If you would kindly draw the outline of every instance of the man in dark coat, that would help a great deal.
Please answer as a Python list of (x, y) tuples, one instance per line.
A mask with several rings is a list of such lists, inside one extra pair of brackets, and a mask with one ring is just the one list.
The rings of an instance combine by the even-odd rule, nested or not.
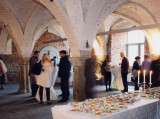
[(69, 81), (71, 68), (71, 64), (69, 60), (69, 58), (66, 54), (68, 53), (64, 50), (60, 51), (59, 53), (61, 57), (59, 65), (59, 70), (58, 75), (61, 79), (61, 85), (62, 95), (62, 99), (58, 101), (61, 102), (59, 103), (66, 102), (68, 99), (69, 101), (69, 94), (70, 96), (69, 89)]
[(121, 68), (121, 73), (124, 87), (124, 91), (121, 92), (128, 92), (128, 87), (127, 76), (129, 72), (129, 62), (127, 58), (125, 56), (123, 52), (121, 52), (120, 55), (122, 59)]
[(36, 83), (36, 79), (35, 74), (34, 74), (31, 72), (34, 66), (38, 61), (39, 51), (36, 50), (34, 53), (34, 55), (30, 58), (29, 65), (29, 72), (31, 84), (32, 97), (35, 97), (38, 89), (38, 85)]
[(160, 86), (160, 54), (158, 58), (159, 59), (152, 61), (151, 66), (151, 70), (153, 71), (152, 80), (152, 87), (156, 87)]

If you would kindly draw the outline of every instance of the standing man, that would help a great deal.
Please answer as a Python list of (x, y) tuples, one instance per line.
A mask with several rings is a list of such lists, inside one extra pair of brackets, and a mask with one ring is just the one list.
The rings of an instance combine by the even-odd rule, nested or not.
[(148, 55), (144, 55), (144, 62), (143, 60), (141, 68), (142, 72), (144, 70), (146, 70), (146, 72), (145, 76), (147, 85), (149, 85), (149, 73), (151, 66), (151, 62)]
[(29, 72), (31, 84), (32, 97), (35, 97), (38, 89), (38, 86), (36, 80), (35, 74), (34, 74), (31, 72), (34, 66), (38, 61), (39, 51), (36, 50), (33, 55), (30, 59), (29, 64)]
[(152, 61), (151, 66), (151, 70), (153, 71), (152, 80), (152, 87), (156, 87), (160, 86), (160, 55), (156, 57), (155, 60)]
[(69, 81), (71, 68), (71, 64), (69, 60), (69, 56), (68, 58), (67, 53), (65, 50), (63, 50), (59, 52), (60, 57), (61, 57), (59, 65), (59, 70), (58, 75), (61, 79), (61, 85), (62, 95), (62, 99), (57, 102), (61, 103), (66, 102), (69, 100), (69, 94), (70, 96), (69, 89)]
[(124, 90), (121, 92), (128, 92), (128, 87), (127, 76), (129, 72), (129, 62), (127, 58), (125, 56), (123, 52), (121, 52), (120, 55), (122, 59), (121, 68), (121, 73), (124, 87)]

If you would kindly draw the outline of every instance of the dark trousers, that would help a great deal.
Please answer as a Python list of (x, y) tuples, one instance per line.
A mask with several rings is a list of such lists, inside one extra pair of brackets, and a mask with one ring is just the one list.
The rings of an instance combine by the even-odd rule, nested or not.
[(0, 84), (4, 85), (5, 83), (5, 75), (4, 73), (1, 77), (0, 75)]
[(105, 72), (104, 79), (106, 86), (106, 91), (107, 89), (107, 82), (109, 82), (109, 89), (111, 85), (111, 72)]
[(31, 84), (32, 97), (35, 97), (38, 89), (38, 85), (36, 84)]
[(135, 90), (139, 90), (138, 83), (138, 77), (136, 77), (135, 80)]
[(63, 99), (67, 99), (68, 98), (70, 94), (69, 89), (69, 77), (61, 77), (61, 85), (62, 95)]
[[(40, 101), (43, 101), (43, 87), (41, 85), (40, 88), (39, 93), (40, 97)], [(47, 101), (50, 101), (50, 88), (46, 88), (46, 93)]]
[(127, 77), (128, 73), (122, 73), (122, 75), (121, 73), (122, 77), (124, 88), (124, 92), (128, 92), (128, 86)]

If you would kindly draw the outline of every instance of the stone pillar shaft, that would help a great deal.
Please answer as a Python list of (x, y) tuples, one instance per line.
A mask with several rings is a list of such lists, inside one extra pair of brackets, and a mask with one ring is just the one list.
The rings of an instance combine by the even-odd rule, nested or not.
[(27, 93), (31, 92), (30, 91), (30, 84), (29, 86), (30, 83), (28, 75), (29, 63), (29, 58), (20, 58), (19, 62), (20, 68), (20, 78), (19, 85), (18, 94)]
[(81, 58), (83, 57), (71, 57), (70, 60), (71, 61), (74, 68), (74, 76), (73, 91), (73, 97), (74, 101), (82, 101), (86, 99), (85, 90), (86, 79), (84, 75), (85, 63), (88, 58), (86, 57)]

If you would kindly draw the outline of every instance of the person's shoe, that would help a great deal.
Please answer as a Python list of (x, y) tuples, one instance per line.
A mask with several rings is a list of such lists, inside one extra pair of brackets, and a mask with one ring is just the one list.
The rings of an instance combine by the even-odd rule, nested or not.
[(59, 97), (63, 96), (63, 94), (60, 94)]
[(6, 88), (1, 87), (0, 90), (4, 90)]
[(110, 89), (109, 87), (109, 91), (112, 91), (111, 87)]
[(67, 99), (62, 99), (58, 101), (58, 103), (62, 103), (67, 102)]
[(120, 92), (125, 93), (125, 91), (123, 90)]
[(43, 104), (45, 102), (41, 101), (40, 102), (39, 104)]
[(67, 97), (67, 100), (69, 100), (69, 97)]
[(53, 104), (49, 101), (49, 102), (46, 103), (49, 105)]

